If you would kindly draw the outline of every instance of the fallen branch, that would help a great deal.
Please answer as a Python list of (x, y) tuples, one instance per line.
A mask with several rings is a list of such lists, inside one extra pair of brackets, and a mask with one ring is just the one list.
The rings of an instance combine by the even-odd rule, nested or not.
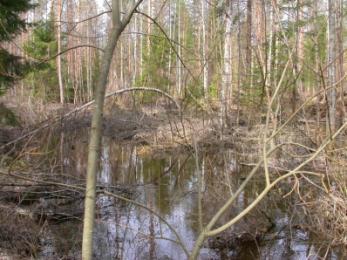
[[(181, 239), (179, 235), (173, 226), (164, 218), (160, 214), (156, 212), (152, 209), (141, 203), (131, 199), (125, 197), (115, 193), (110, 192), (106, 190), (98, 190), (99, 195), (101, 193), (121, 200), (134, 205), (143, 209), (147, 211), (155, 216), (167, 226), (173, 233), (178, 241), (171, 240), (181, 246), (182, 249), (188, 258), (189, 255), (188, 250)], [(85, 193), (85, 187), (71, 184), (62, 183), (51, 181), (47, 181), (36, 179), (35, 180), (29, 177), (23, 176), (10, 172), (6, 169), (0, 169), (0, 175), (16, 178), (28, 181), (32, 183), (36, 183), (40, 184), (51, 185), (65, 188), (72, 191), (77, 191)]]

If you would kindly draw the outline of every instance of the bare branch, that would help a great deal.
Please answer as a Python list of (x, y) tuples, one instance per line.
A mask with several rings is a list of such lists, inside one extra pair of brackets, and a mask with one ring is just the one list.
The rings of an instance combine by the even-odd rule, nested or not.
[(38, 64), (41, 64), (47, 62), (52, 59), (56, 58), (56, 57), (61, 55), (71, 50), (79, 48), (85, 48), (85, 47), (97, 49), (98, 50), (104, 52), (104, 49), (101, 48), (93, 45), (87, 44), (82, 44), (84, 45), (79, 45), (71, 47), (60, 52), (54, 55), (42, 60), (37, 60), (41, 62)]
[[(95, 100), (93, 100), (69, 112), (64, 115), (56, 117), (51, 120), (45, 120), (41, 126), (19, 137), (12, 141), (5, 144), (0, 147), (0, 150), (8, 146), (16, 143), (26, 138), (27, 137), (35, 134), (42, 130), (47, 128), (59, 122), (62, 120), (67, 118), (74, 114), (75, 114), (87, 108), (95, 103)], [(136, 88), (127, 88), (119, 90), (109, 93), (105, 95), (105, 98), (109, 98), (109, 97), (121, 94), (128, 92), (137, 91), (149, 91), (158, 93), (166, 97), (172, 101), (178, 109), (180, 112), (181, 110), (180, 106), (177, 102), (173, 97), (161, 90), (160, 89), (143, 87), (140, 87)]]
[[(161, 217), (161, 215), (145, 205), (142, 204), (136, 201), (108, 191), (106, 190), (102, 190), (98, 192), (124, 201), (132, 204), (138, 207), (142, 208), (146, 210), (150, 213), (154, 215), (165, 224), (167, 225), (169, 229), (173, 232), (177, 239), (177, 241), (173, 240), (168, 240), (175, 243), (176, 243), (181, 246), (181, 247), (187, 256), (189, 255), (188, 251), (177, 232), (170, 224), (165, 218)], [(31, 178), (12, 173), (7, 170), (3, 169), (0, 169), (0, 175), (3, 175), (8, 177), (12, 177), (25, 180), (30, 182), (32, 183), (36, 183), (48, 185), (64, 187), (65, 188), (72, 191), (79, 191), (84, 193), (85, 189), (84, 187), (79, 186), (70, 184), (62, 183), (51, 181), (47, 181), (36, 179), (35, 180)]]

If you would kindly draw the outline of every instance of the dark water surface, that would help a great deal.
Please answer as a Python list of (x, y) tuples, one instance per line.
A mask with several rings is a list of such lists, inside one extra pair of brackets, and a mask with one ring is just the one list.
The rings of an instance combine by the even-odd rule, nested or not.
[[(113, 186), (125, 188), (129, 196), (159, 214), (176, 230), (187, 250), (191, 251), (202, 225), (207, 223), (223, 203), (237, 189), (250, 169), (238, 166), (237, 158), (233, 150), (213, 148), (211, 151), (198, 153), (198, 160), (194, 152), (177, 152), (152, 155), (146, 152), (146, 147), (131, 145), (121, 145), (104, 136), (102, 143), (102, 152), (101, 168), (98, 174), (98, 184), (105, 186)], [(319, 240), (306, 231), (293, 227), (298, 219), (286, 200), (282, 198), (283, 193), (273, 192), (246, 219), (238, 223), (228, 231), (220, 236), (221, 246), (211, 246), (211, 241), (206, 242), (201, 250), (200, 259), (319, 259), (326, 254), (328, 259), (343, 259), (338, 250), (328, 250), (327, 243)], [(94, 240), (95, 259), (186, 259), (185, 253), (177, 242), (177, 238), (168, 226), (147, 210), (106, 195), (98, 195)], [(81, 220), (72, 220), (56, 224), (51, 224), (43, 239), (45, 244), (40, 259), (54, 259), (58, 255), (72, 259), (80, 257), (82, 226)], [(63, 163), (63, 172), (80, 179), (85, 177), (87, 158), (87, 137), (83, 134), (77, 133), (72, 136), (64, 136), (56, 143), (55, 158)], [(234, 206), (222, 218), (220, 224), (224, 223), (242, 209), (246, 207), (263, 188), (262, 178), (256, 178), (237, 199)], [(227, 246), (228, 242), (245, 233), (249, 233), (254, 235), (263, 233), (261, 241), (249, 240)], [(73, 207), (83, 208), (82, 201), (77, 201)], [(200, 212), (199, 210), (199, 187), (202, 195)]]

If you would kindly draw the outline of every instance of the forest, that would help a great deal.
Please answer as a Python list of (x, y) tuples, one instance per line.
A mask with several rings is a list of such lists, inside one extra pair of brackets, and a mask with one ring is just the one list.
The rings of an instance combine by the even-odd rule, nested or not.
[(347, 82), (345, 70), (345, 52), (347, 44), (347, 2), (340, 0), (0, 0), (0, 259), (106, 259), (347, 259), (347, 156)]

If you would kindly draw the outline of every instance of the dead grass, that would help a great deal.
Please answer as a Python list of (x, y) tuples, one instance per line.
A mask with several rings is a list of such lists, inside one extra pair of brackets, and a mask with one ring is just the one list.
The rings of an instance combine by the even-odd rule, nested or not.
[(330, 193), (323, 195), (317, 200), (312, 204), (307, 207), (310, 216), (310, 220), (311, 224), (310, 229), (316, 233), (330, 240), (332, 245), (336, 246), (341, 245), (347, 246), (347, 199), (346, 195), (339, 191), (334, 191)]
[(23, 256), (33, 256), (35, 257), (38, 251), (40, 242), (40, 229), (38, 225), (28, 216), (22, 215), (17, 213), (13, 210), (0, 208), (0, 249), (5, 249), (7, 252), (17, 254)]

